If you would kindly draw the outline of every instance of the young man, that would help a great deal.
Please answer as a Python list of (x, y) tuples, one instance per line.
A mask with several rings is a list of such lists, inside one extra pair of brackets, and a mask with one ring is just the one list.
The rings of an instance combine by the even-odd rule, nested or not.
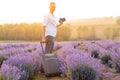
[(50, 2), (49, 7), (49, 13), (44, 16), (43, 21), (43, 30), (42, 34), (43, 32), (42, 37), (42, 42), (45, 42), (46, 43), (45, 52), (46, 53), (52, 53), (53, 47), (54, 47), (54, 43), (57, 31), (57, 27), (63, 24), (64, 20), (61, 20), (60, 18), (59, 23), (57, 26), (57, 21), (55, 16), (54, 13), (56, 7), (56, 3), (54, 2)]

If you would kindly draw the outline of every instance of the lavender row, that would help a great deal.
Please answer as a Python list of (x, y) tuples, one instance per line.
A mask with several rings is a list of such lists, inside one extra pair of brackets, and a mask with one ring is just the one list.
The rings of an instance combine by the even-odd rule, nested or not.
[[(112, 61), (115, 62), (115, 65), (116, 63), (120, 72), (120, 59), (119, 61), (120, 57), (120, 48), (119, 46), (120, 42), (106, 42), (107, 43), (110, 43), (108, 44), (107, 45), (106, 47), (104, 43), (103, 45), (104, 42), (105, 44), (104, 40), (103, 43), (102, 43), (102, 41), (97, 41), (93, 42), (89, 41), (85, 41), (83, 42), (68, 43), (64, 43), (64, 45), (57, 53), (59, 54), (57, 54), (59, 59), (62, 66), (61, 68), (63, 72), (63, 73), (68, 74), (69, 74), (69, 70), (74, 69), (76, 65), (80, 65), (85, 64), (86, 66), (86, 64), (92, 67), (97, 71), (98, 71), (98, 73), (102, 70), (104, 70), (102, 63), (102, 60), (104, 60), (104, 56), (106, 56), (107, 55), (109, 59), (109, 54), (111, 59), (112, 57)], [(99, 61), (95, 60), (97, 59), (93, 60), (92, 56), (91, 58), (92, 51), (94, 51), (95, 49), (98, 53), (100, 57)], [(107, 49), (105, 48), (109, 46), (110, 46), (113, 45), (111, 48)], [(101, 66), (103, 67), (95, 68), (95, 67), (102, 65)], [(87, 56), (85, 59), (84, 56)], [(117, 51), (115, 50), (116, 48), (117, 50)], [(94, 64), (94, 68), (93, 66)]]
[[(56, 53), (61, 64), (61, 68), (63, 72), (69, 76), (70, 73), (69, 73), (71, 69), (76, 69), (74, 68), (78, 65), (82, 65), (84, 64), (89, 66), (93, 68), (97, 73), (101, 74), (101, 71), (104, 70), (104, 66), (100, 63), (100, 59), (95, 59), (91, 57), (91, 54), (93, 50), (96, 50), (99, 54), (100, 57), (104, 56), (105, 54), (109, 54), (112, 58), (112, 59), (118, 66), (120, 68), (120, 49), (120, 43), (118, 40), (117, 42), (111, 41), (93, 41), (95, 42), (87, 41), (79, 42), (74, 41), (76, 42), (56, 42), (54, 48), (55, 51), (56, 49)], [(4, 76), (5, 74), (4, 70), (6, 65), (9, 72), (10, 69), (14, 73), (18, 72), (19, 79), (21, 75), (23, 78), (23, 74), (27, 74), (26, 77), (28, 74), (28, 77), (34, 75), (34, 71), (35, 72), (39, 71), (41, 64), (41, 60), (40, 53), (42, 53), (41, 47), (39, 43), (28, 43), (27, 46), (23, 44), (24, 47), (17, 47), (13, 46), (10, 48), (5, 48), (5, 46), (1, 48), (0, 53), (1, 56), (6, 54), (7, 56), (7, 57), (6, 61), (4, 61), (1, 67), (1, 70)], [(31, 66), (31, 68), (30, 69), (26, 69), (28, 68), (26, 64), (27, 64)], [(35, 59), (35, 58), (37, 59), (34, 61), (31, 60)], [(38, 65), (39, 63), (39, 67), (37, 67)], [(4, 78), (8, 78), (10, 77), (6, 77)], [(39, 55), (39, 58), (36, 58), (38, 57)], [(13, 70), (16, 69), (16, 71)], [(35, 56), (33, 55), (36, 55), (36, 57)], [(8, 74), (11, 72), (7, 73)], [(12, 76), (14, 76), (13, 74)], [(28, 71), (25, 71), (26, 70)]]
[(41, 67), (41, 61), (42, 63), (41, 58), (42, 57), (38, 55), (40, 54), (34, 53), (28, 53), (30, 52), (26, 53), (20, 54), (13, 56), (10, 57), (10, 58), (3, 62), (3, 64), (1, 66), (1, 71), (2, 79), (5, 80), (28, 80), (28, 79), (33, 77), (35, 73), (38, 73), (36, 72), (40, 71)]

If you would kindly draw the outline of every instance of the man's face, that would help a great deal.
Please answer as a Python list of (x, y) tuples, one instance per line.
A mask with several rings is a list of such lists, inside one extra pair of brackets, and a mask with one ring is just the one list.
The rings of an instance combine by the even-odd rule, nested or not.
[(55, 11), (56, 5), (55, 3), (51, 3), (49, 9), (50, 7), (50, 11), (53, 12)]

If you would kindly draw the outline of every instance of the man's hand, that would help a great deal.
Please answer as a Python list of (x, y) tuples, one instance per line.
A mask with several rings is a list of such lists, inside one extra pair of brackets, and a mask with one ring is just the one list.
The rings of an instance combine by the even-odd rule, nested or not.
[(65, 20), (66, 22), (66, 19), (64, 18), (60, 18), (59, 20), (59, 24), (56, 26), (58, 27), (62, 25)]
[(60, 24), (63, 24), (64, 20), (65, 21), (67, 20), (64, 18), (60, 18), (59, 21)]
[(43, 37), (41, 42), (44, 43), (46, 42), (45, 36), (44, 39)]

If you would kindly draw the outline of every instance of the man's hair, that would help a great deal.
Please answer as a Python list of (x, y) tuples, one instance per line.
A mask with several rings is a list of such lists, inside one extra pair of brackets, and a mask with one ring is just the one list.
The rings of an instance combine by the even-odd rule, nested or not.
[(50, 2), (50, 5), (55, 4), (57, 3), (54, 2)]

